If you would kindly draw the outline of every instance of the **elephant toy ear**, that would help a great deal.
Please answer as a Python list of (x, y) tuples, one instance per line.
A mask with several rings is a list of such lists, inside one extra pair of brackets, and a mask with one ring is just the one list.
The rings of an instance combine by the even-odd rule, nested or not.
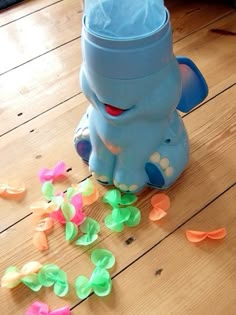
[(176, 61), (178, 61), (181, 73), (182, 85), (182, 92), (180, 100), (177, 109), (183, 112), (188, 112), (204, 100), (208, 94), (208, 87), (206, 82), (203, 76), (200, 71), (194, 63), (193, 61), (186, 57), (178, 56)]

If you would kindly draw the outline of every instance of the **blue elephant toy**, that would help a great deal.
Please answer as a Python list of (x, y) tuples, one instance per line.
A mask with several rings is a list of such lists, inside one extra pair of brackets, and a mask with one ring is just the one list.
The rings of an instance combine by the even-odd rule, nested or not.
[[(189, 158), (189, 143), (187, 133), (182, 120), (177, 110), (187, 112), (204, 100), (208, 92), (208, 87), (202, 75), (194, 63), (186, 57), (176, 57), (173, 53), (172, 34), (169, 14), (164, 5), (152, 32), (148, 28), (140, 30), (144, 22), (128, 20), (123, 16), (128, 9), (122, 8), (122, 4), (130, 1), (118, 1), (120, 7), (109, 10), (109, 21), (106, 25), (96, 29), (86, 12), (83, 17), (82, 36), (81, 40), (83, 61), (80, 72), (80, 82), (82, 91), (91, 103), (76, 129), (74, 140), (76, 150), (82, 159), (87, 162), (97, 181), (103, 184), (114, 185), (122, 191), (134, 193), (142, 189), (145, 185), (165, 189), (175, 182), (187, 165)], [(126, 21), (125, 27), (116, 34), (115, 22), (122, 25), (122, 21)], [(98, 0), (103, 2), (103, 14), (109, 0)], [(141, 0), (147, 3), (154, 0)], [(113, 20), (112, 12), (117, 15)]]

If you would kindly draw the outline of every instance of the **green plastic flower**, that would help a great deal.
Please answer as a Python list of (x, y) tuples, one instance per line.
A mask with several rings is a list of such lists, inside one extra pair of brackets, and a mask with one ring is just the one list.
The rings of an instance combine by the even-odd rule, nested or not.
[(81, 299), (87, 298), (92, 291), (98, 296), (107, 296), (111, 292), (112, 286), (112, 282), (111, 277), (109, 273), (106, 269), (110, 269), (115, 263), (115, 258), (111, 252), (107, 250), (103, 249), (97, 249), (92, 252), (91, 257), (92, 261), (96, 266), (90, 278), (89, 279), (82, 275), (77, 278), (75, 283), (76, 291), (77, 296)]
[(68, 293), (69, 289), (69, 285), (68, 285), (66, 273), (57, 266), (58, 265), (52, 264), (45, 264), (41, 269), (38, 274), (38, 279), (39, 283), (43, 286), (48, 287), (54, 286), (53, 289), (54, 292), (57, 296), (62, 297), (66, 295)]
[(84, 221), (80, 226), (80, 229), (82, 233), (85, 233), (76, 240), (75, 244), (85, 246), (90, 244), (94, 242), (98, 238), (98, 234), (100, 231), (100, 227), (99, 223), (95, 220), (91, 218), (87, 217)]

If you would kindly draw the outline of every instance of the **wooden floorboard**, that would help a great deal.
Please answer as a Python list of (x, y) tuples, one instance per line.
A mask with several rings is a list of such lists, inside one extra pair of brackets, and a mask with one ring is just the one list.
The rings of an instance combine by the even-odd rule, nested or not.
[[(236, 251), (235, 213), (236, 193), (236, 187), (234, 186), (224, 194), (168, 237), (116, 277), (113, 281), (114, 289), (112, 296), (103, 300), (94, 295), (74, 309), (75, 315), (77, 311), (83, 314), (127, 314), (131, 315), (138, 314), (162, 315), (171, 314), (181, 315), (186, 314), (215, 314), (220, 315), (225, 314), (234, 315), (236, 307), (235, 285), (236, 281), (236, 263), (235, 259)], [(227, 238), (223, 241), (207, 240), (197, 245), (189, 243), (185, 236), (185, 231), (190, 229), (210, 231), (227, 225)], [(157, 270), (162, 271), (156, 276)]]
[[(35, 60), (0, 77), (0, 91), (2, 102), (1, 107), (2, 122), (0, 126), (0, 135), (1, 135), (31, 119), (77, 94), (81, 92), (78, 81), (78, 74), (81, 61), (80, 41), (78, 39), (47, 54)], [(231, 52), (236, 49), (235, 37), (231, 35), (223, 35), (210, 31), (213, 29), (221, 29), (231, 32), (236, 32), (236, 14), (233, 13), (228, 16), (185, 38), (174, 45), (175, 53), (179, 55), (186, 55), (194, 60), (206, 78), (209, 86), (209, 97), (213, 97), (236, 82), (236, 56)]]
[(0, 13), (1, 14), (0, 23), (0, 27), (16, 21), (19, 19), (23, 18), (47, 7), (63, 1), (64, 0), (24, 0), (24, 1), (17, 4), (9, 7)]
[(6, 61), (0, 65), (0, 74), (4, 73), (46, 53), (79, 37), (81, 33), (81, 28), (82, 12), (81, 1), (75, 0), (68, 0), (56, 3), (43, 9), (31, 15), (25, 17), (0, 29), (0, 40), (3, 47), (0, 52), (0, 58)]
[[(190, 165), (178, 182), (167, 192), (171, 199), (172, 203), (168, 218), (160, 224), (154, 224), (149, 221), (148, 214), (151, 208), (150, 199), (155, 192), (150, 188), (140, 195), (140, 200), (137, 205), (142, 212), (142, 220), (140, 225), (133, 229), (127, 229), (121, 234), (112, 233), (102, 225), (102, 233), (97, 246), (110, 249), (117, 258), (116, 273), (125, 268), (173, 231), (215, 199), (235, 183), (236, 167), (234, 163), (236, 157), (235, 144), (235, 107), (232, 102), (235, 94), (236, 86), (213, 100), (206, 106), (201, 107), (186, 117), (185, 121), (186, 127), (190, 129), (190, 139), (192, 148)], [(50, 237), (50, 250), (43, 255), (33, 248), (32, 239), (31, 217), (28, 217), (5, 231), (0, 241), (0, 248), (8, 254), (1, 258), (0, 263), (3, 269), (10, 265), (17, 263), (21, 265), (30, 260), (34, 259), (39, 260), (43, 263), (52, 261), (66, 270), (73, 280), (78, 273), (87, 274), (90, 267), (86, 252), (83, 256), (84, 249), (76, 248), (72, 245), (70, 246), (65, 242), (62, 228), (58, 226)], [(23, 310), (35, 295), (30, 293), (27, 289), (22, 286), (15, 289), (14, 296), (17, 296), (17, 304), (11, 307), (14, 314)], [(110, 209), (100, 202), (88, 208), (94, 218), (101, 222)], [(45, 289), (36, 296), (54, 305), (60, 305), (60, 301), (48, 290), (45, 297)], [(220, 118), (222, 99), (228, 100), (224, 121)], [(125, 240), (132, 235), (137, 240), (132, 247), (125, 246)], [(75, 306), (77, 300), (73, 293), (65, 300)], [(4, 294), (7, 302), (11, 297), (10, 290), (5, 290)], [(16, 238), (23, 233), (24, 237)]]
[[(0, 67), (0, 148), (1, 158), (0, 183), (12, 178), (21, 179), (25, 182), (27, 189), (26, 197), (18, 202), (0, 198), (0, 277), (9, 265), (21, 266), (32, 259), (45, 263), (56, 263), (67, 272), (71, 288), (69, 295), (61, 299), (54, 295), (51, 288), (43, 288), (39, 293), (33, 293), (22, 285), (12, 290), (0, 288), (0, 302), (2, 315), (25, 314), (26, 309), (34, 300), (40, 300), (49, 304), (52, 310), (67, 304), (73, 309), (71, 314), (111, 314), (138, 315), (201, 314), (234, 315), (236, 311), (235, 287), (236, 283), (235, 185), (236, 181), (236, 53), (236, 12), (226, 1), (199, 1), (167, 0), (166, 4), (171, 14), (175, 54), (189, 56), (203, 72), (209, 86), (209, 94), (205, 102), (183, 117), (189, 135), (191, 148), (189, 165), (177, 182), (166, 192), (172, 201), (168, 216), (159, 223), (149, 222), (148, 215), (151, 208), (150, 199), (157, 191), (148, 187), (138, 195), (139, 199), (137, 204), (142, 214), (141, 224), (135, 228), (127, 228), (120, 234), (112, 232), (105, 227), (103, 221), (111, 209), (100, 200), (107, 189), (99, 185), (100, 197), (98, 202), (84, 210), (101, 223), (101, 232), (95, 244), (85, 248), (77, 247), (65, 241), (63, 228), (57, 223), (52, 233), (48, 235), (50, 249), (42, 253), (35, 249), (32, 243), (33, 231), (30, 204), (42, 198), (37, 173), (42, 166), (51, 167), (59, 160), (64, 160), (71, 170), (66, 181), (55, 185), (58, 192), (90, 175), (88, 168), (79, 158), (73, 147), (73, 136), (75, 128), (88, 104), (79, 87), (78, 74), (81, 61), (80, 37), (82, 0), (26, 0), (19, 4), (1, 12), (0, 17), (1, 62)], [(101, 299), (93, 295), (83, 302), (75, 296), (74, 281), (78, 275), (90, 275), (93, 267), (88, 256), (93, 248), (107, 248), (113, 252), (117, 260), (116, 266), (112, 269), (113, 290), (110, 296)], [(210, 230), (224, 227), (228, 230), (226, 239), (221, 241), (206, 241), (198, 245), (193, 245), (186, 240), (185, 229)], [(134, 240), (129, 246), (124, 242), (132, 236)], [(157, 270), (162, 271), (155, 275)]]
[[(0, 58), (6, 61), (0, 64), (0, 74), (10, 70), (22, 64), (40, 56), (81, 36), (82, 1), (74, 0), (65, 0), (46, 7), (34, 13), (4, 27), (0, 29), (0, 39), (2, 46), (0, 53)], [(174, 41), (177, 41), (193, 32), (199, 28), (211, 23), (225, 15), (228, 14), (234, 10), (228, 6), (220, 4), (212, 6), (206, 4), (201, 7), (197, 1), (193, 1), (186, 6), (181, 7), (170, 2), (169, 8), (171, 15), (174, 37)], [(190, 27), (184, 28), (187, 19), (191, 19), (195, 22)]]

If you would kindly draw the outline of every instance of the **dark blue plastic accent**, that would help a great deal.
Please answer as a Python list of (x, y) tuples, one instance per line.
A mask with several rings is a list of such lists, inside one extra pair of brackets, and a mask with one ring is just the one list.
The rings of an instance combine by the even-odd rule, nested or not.
[(149, 162), (147, 164), (146, 162), (145, 169), (147, 174), (149, 178), (150, 184), (152, 184), (152, 186), (159, 187), (159, 188), (163, 187), (165, 183), (164, 178), (159, 169), (153, 164)]
[(177, 58), (180, 68), (182, 80), (182, 91), (181, 98), (177, 107), (177, 109), (185, 113), (190, 111), (196, 106), (202, 102), (208, 95), (208, 87), (206, 82), (200, 71), (194, 63), (189, 58), (183, 57), (178, 56)]
[(89, 159), (91, 152), (92, 148), (90, 142), (86, 140), (83, 140), (79, 141), (76, 145), (76, 149), (78, 153), (81, 157), (81, 158), (87, 162), (89, 161)]

